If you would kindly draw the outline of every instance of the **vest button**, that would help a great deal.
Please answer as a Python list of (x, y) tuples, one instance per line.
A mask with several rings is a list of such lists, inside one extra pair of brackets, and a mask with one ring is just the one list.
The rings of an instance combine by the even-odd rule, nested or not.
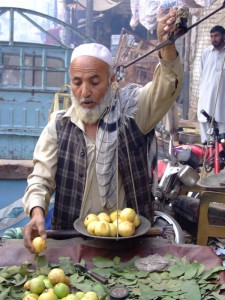
[(83, 157), (85, 156), (85, 153), (83, 149), (80, 153), (80, 156)]

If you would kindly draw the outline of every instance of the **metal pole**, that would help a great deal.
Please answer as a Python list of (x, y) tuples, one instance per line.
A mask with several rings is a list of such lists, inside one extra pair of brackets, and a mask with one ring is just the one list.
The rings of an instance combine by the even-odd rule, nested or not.
[(93, 0), (87, 0), (86, 3), (86, 28), (85, 33), (87, 37), (92, 38), (93, 32)]

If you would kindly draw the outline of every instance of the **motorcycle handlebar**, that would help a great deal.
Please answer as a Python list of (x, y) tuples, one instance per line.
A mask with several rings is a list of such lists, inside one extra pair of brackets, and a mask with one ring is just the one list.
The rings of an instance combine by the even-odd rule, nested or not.
[(211, 123), (212, 119), (211, 115), (210, 117), (209, 115), (203, 108), (200, 112), (206, 117), (208, 122)]

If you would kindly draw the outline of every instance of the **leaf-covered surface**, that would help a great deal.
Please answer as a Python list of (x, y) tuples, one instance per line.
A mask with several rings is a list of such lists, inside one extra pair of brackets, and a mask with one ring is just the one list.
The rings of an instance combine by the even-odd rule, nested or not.
[[(129, 290), (129, 295), (127, 299), (152, 300), (150, 299), (161, 300), (165, 300), (182, 299), (186, 300), (217, 299), (224, 299), (224, 295), (220, 295), (220, 291), (225, 290), (225, 284), (219, 285), (219, 272), (225, 270), (225, 267), (220, 266), (206, 270), (203, 265), (195, 261), (190, 263), (186, 257), (181, 258), (173, 257), (175, 263), (162, 272), (150, 272), (143, 270), (136, 270), (135, 263), (136, 257), (125, 263), (117, 256), (113, 260), (103, 257), (97, 256), (93, 258), (93, 266), (92, 271), (102, 275), (108, 279), (108, 283), (104, 285), (98, 282), (87, 274), (78, 271), (68, 257), (59, 257), (58, 264), (50, 264), (47, 260), (45, 256), (35, 256), (35, 266), (32, 270), (29, 261), (20, 266), (0, 267), (0, 299), (22, 299), (23, 293), (23, 286), (26, 281), (40, 274), (47, 274), (54, 267), (61, 267), (70, 278), (71, 286), (74, 291), (81, 290), (85, 292), (91, 291), (95, 291), (102, 300), (109, 299), (108, 295), (111, 287), (115, 285), (125, 285)], [(86, 265), (83, 259), (79, 264)], [(171, 258), (171, 255), (166, 256)]]

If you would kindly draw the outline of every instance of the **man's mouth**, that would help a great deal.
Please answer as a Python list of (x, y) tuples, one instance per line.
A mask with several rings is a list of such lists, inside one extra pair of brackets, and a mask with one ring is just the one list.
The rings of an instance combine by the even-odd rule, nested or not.
[(92, 99), (84, 99), (80, 101), (80, 105), (84, 106), (82, 107), (90, 108), (94, 107), (96, 103), (96, 101)]

